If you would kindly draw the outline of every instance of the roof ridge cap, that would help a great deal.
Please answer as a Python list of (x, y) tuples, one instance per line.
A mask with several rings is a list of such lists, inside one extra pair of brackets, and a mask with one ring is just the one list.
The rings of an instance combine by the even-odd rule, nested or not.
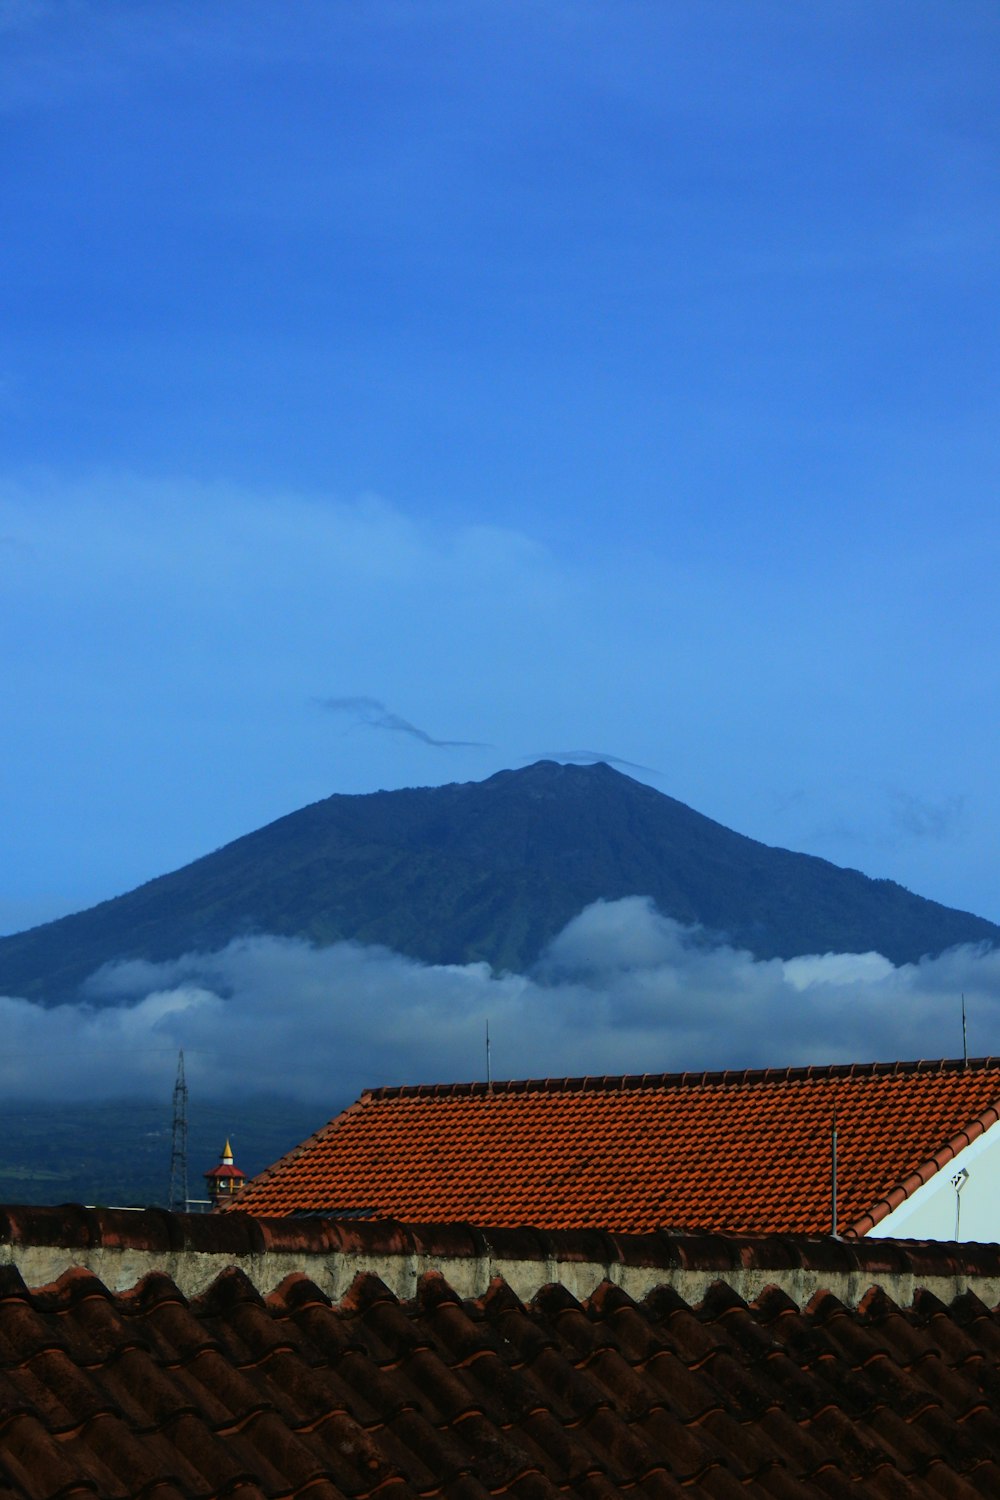
[(1000, 1056), (989, 1055), (976, 1058), (947, 1058), (775, 1066), (617, 1075), (594, 1075), (478, 1081), (383, 1085), (367, 1089), (356, 1103), (329, 1123), (328, 1130), (353, 1109), (368, 1103), (394, 1099), (440, 1097), (470, 1097), (543, 1092), (638, 1091), (642, 1089), (744, 1085), (948, 1072), (1000, 1070)]

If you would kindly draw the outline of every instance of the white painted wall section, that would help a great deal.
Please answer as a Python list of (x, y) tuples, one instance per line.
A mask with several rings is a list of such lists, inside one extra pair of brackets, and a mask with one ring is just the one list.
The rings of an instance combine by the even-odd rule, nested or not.
[[(989, 1243), (1000, 1242), (1000, 1121), (962, 1151), (940, 1171), (870, 1231), (868, 1238), (900, 1238)], [(961, 1183), (956, 1193), (955, 1178)]]

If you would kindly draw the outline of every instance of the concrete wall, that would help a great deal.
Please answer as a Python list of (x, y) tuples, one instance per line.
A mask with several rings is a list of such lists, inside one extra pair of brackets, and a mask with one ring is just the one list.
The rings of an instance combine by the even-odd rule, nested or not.
[(875, 1284), (903, 1307), (923, 1287), (946, 1303), (970, 1289), (991, 1307), (1000, 1303), (1000, 1247), (791, 1236), (679, 1235), (619, 1236), (596, 1231), (545, 1233), (530, 1229), (490, 1231), (467, 1225), (423, 1226), (378, 1222), (256, 1220), (244, 1215), (186, 1216), (156, 1211), (87, 1210), (70, 1206), (63, 1209), (0, 1209), (0, 1264), (15, 1268), (29, 1288), (47, 1286), (72, 1267), (89, 1269), (113, 1293), (128, 1290), (147, 1274), (166, 1274), (187, 1298), (202, 1294), (222, 1271), (236, 1266), (265, 1297), (289, 1275), (304, 1274), (335, 1302), (341, 1300), (359, 1273), (376, 1274), (398, 1298), (410, 1299), (425, 1271), (439, 1271), (461, 1297), (480, 1297), (495, 1277), (502, 1277), (521, 1299), (528, 1302), (542, 1286), (558, 1281), (581, 1301), (608, 1280), (639, 1301), (656, 1286), (671, 1285), (690, 1305), (699, 1303), (711, 1285), (721, 1281), (750, 1302), (767, 1286), (779, 1285), (799, 1307), (823, 1289), (853, 1308)]
[(638, 1301), (656, 1287), (670, 1285), (691, 1305), (699, 1304), (709, 1287), (722, 1280), (749, 1303), (768, 1286), (778, 1285), (801, 1308), (821, 1289), (833, 1293), (846, 1305), (855, 1308), (872, 1285), (880, 1285), (899, 1306), (908, 1306), (919, 1289), (930, 1290), (946, 1304), (970, 1289), (991, 1307), (1000, 1302), (1000, 1265), (989, 1275), (947, 1270), (938, 1275), (894, 1270), (819, 1270), (800, 1266), (696, 1268), (624, 1266), (618, 1263), (514, 1261), (490, 1257), (452, 1259), (431, 1255), (379, 1255), (352, 1254), (309, 1257), (278, 1253), (238, 1258), (183, 1251), (166, 1256), (134, 1251), (107, 1249), (71, 1252), (52, 1247), (2, 1247), (0, 1264), (14, 1264), (29, 1287), (47, 1286), (72, 1266), (84, 1266), (114, 1292), (125, 1291), (150, 1272), (166, 1273), (188, 1299), (203, 1293), (223, 1270), (236, 1265), (264, 1297), (290, 1274), (305, 1274), (334, 1302), (341, 1300), (359, 1273), (376, 1274), (399, 1299), (414, 1297), (419, 1277), (427, 1271), (439, 1271), (461, 1297), (476, 1297), (485, 1293), (493, 1277), (502, 1277), (522, 1301), (528, 1302), (541, 1287), (557, 1281), (582, 1301), (607, 1279)]

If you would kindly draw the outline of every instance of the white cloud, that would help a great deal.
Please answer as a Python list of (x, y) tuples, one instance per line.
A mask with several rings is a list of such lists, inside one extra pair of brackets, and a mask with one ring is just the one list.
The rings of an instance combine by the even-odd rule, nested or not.
[(888, 980), (896, 971), (891, 962), (875, 951), (862, 954), (833, 954), (802, 956), (783, 962), (784, 978), (794, 989), (805, 992), (828, 985), (842, 987), (859, 984), (875, 984)]
[(178, 1048), (184, 1047), (192, 1089), (204, 1097), (279, 1091), (332, 1107), (373, 1084), (468, 1079), (485, 1075), (485, 1020), (490, 1022), (495, 1076), (536, 1076), (659, 1071), (955, 1055), (961, 1049), (960, 994), (967, 996), (972, 1050), (989, 1051), (1000, 1020), (1000, 953), (966, 946), (919, 964), (895, 967), (879, 955), (820, 955), (781, 962), (710, 943), (704, 933), (662, 917), (646, 898), (594, 903), (566, 926), (535, 973), (494, 977), (485, 965), (424, 966), (384, 949), (343, 944), (320, 950), (300, 941), (263, 936), (233, 942), (220, 952), (164, 963), (111, 965), (90, 981), (91, 1005), (44, 1010), (17, 998), (0, 999), (5, 1046), (0, 1057), (0, 1084), (6, 1097), (121, 1097), (169, 1086)]

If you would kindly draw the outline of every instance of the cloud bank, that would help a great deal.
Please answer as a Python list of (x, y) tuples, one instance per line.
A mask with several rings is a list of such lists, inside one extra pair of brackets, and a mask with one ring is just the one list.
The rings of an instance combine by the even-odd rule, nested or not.
[(960, 1055), (960, 996), (966, 994), (971, 1051), (991, 1051), (1000, 1020), (1000, 952), (965, 946), (919, 964), (896, 967), (879, 954), (831, 954), (763, 962), (660, 915), (646, 897), (591, 904), (559, 934), (532, 973), (494, 976), (484, 964), (429, 967), (384, 949), (346, 943), (319, 950), (304, 942), (263, 935), (233, 942), (222, 950), (161, 964), (125, 963), (105, 967), (89, 983), (90, 1004), (45, 1010), (16, 997), (0, 999), (5, 1046), (0, 1055), (0, 1085), (8, 1098), (103, 1098), (170, 1090), (178, 1048), (184, 1047), (191, 1088), (206, 1099), (274, 1091), (332, 1107), (368, 1086), (383, 1083), (466, 1080), (485, 1076), (485, 1022), (489, 1018), (495, 1077), (618, 1073)]

